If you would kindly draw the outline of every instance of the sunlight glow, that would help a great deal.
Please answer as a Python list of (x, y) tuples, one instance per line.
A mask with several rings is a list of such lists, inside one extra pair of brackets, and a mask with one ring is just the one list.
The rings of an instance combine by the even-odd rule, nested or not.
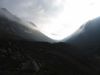
[(64, 1), (63, 4), (64, 5), (61, 11), (58, 15), (54, 16), (54, 14), (51, 18), (50, 16), (49, 19), (47, 22), (43, 23), (43, 25), (39, 27), (40, 31), (42, 32), (49, 37), (55, 40), (61, 40), (69, 36), (75, 32), (80, 26), (89, 20), (90, 20), (99, 16), (100, 16), (100, 1), (98, 0), (58, 0), (58, 6), (60, 2), (60, 1)]

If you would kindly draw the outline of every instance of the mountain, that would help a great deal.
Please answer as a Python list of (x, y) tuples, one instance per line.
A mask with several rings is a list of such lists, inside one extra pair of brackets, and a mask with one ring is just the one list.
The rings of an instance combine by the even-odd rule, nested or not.
[[(87, 57), (85, 58), (80, 56), (80, 55), (78, 56), (75, 52), (76, 50), (76, 53), (78, 49), (75, 47), (69, 44), (61, 43), (53, 43), (53, 44), (45, 42), (38, 42), (22, 41), (23, 40), (19, 41), (13, 40), (8, 41), (4, 40), (0, 40), (0, 71), (0, 75), (32, 75), (100, 75), (100, 65), (99, 67), (100, 63), (96, 62), (93, 62), (92, 58), (91, 57)], [(89, 61), (87, 58), (90, 58)]]
[[(65, 38), (65, 43), (47, 43), (49, 42), (53, 42), (55, 41), (49, 38), (39, 31), (35, 29), (37, 27), (32, 24), (22, 20), (15, 16), (11, 14), (8, 10), (3, 8), (4, 9), (0, 9), (0, 60), (0, 75), (42, 75), (100, 75), (100, 52), (98, 52), (94, 53), (95, 51), (91, 52), (95, 54), (94, 55), (84, 56), (79, 53), (81, 53), (85, 52), (86, 55), (87, 51), (89, 54), (89, 50), (87, 48), (88, 46), (94, 48), (95, 48), (94, 43), (97, 45), (95, 46), (99, 45), (100, 42), (99, 37), (100, 39), (99, 32), (99, 21), (100, 19), (94, 20), (89, 22), (83, 26), (71, 37), (67, 40)], [(71, 44), (68, 44), (68, 42), (71, 43)], [(96, 50), (100, 50), (100, 49), (96, 49)], [(81, 49), (77, 48), (80, 47)], [(74, 45), (71, 45), (72, 43)], [(83, 51), (81, 50), (82, 48), (83, 50)], [(92, 45), (94, 46), (91, 46)]]
[(4, 38), (7, 39), (7, 38), (14, 39), (23, 39), (33, 41), (40, 41), (49, 42), (53, 42), (55, 41), (51, 39), (42, 33), (38, 30), (36, 29), (36, 25), (32, 24), (34, 23), (27, 22), (23, 20), (22, 20), (11, 13), (6, 9), (5, 8), (1, 8), (0, 11), (0, 36), (1, 34), (0, 39)]
[(65, 39), (64, 42), (69, 43), (70, 43), (79, 47), (83, 50), (83, 53), (88, 53), (86, 54), (91, 53), (93, 53), (96, 49), (100, 48), (100, 17), (96, 18), (92, 20), (91, 20), (86, 23), (72, 36), (68, 39)]
[(100, 75), (100, 53), (98, 56), (96, 52), (95, 55), (96, 56), (87, 56), (85, 57), (80, 54), (78, 56), (77, 52), (80, 50), (77, 47), (69, 44), (63, 43), (53, 43), (53, 44), (45, 42), (35, 42), (19, 40), (18, 41), (14, 40), (0, 40), (0, 75)]

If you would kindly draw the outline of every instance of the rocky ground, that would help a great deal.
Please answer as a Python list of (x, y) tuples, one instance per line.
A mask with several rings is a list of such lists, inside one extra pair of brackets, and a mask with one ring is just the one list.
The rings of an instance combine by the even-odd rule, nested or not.
[(7, 40), (1, 40), (0, 43), (0, 75), (100, 75), (100, 59), (99, 54), (98, 52), (91, 56), (91, 55), (86, 56), (80, 55), (79, 50), (78, 48), (73, 46), (69, 44), (61, 43), (56, 43), (52, 44), (45, 42), (33, 42), (29, 41)]

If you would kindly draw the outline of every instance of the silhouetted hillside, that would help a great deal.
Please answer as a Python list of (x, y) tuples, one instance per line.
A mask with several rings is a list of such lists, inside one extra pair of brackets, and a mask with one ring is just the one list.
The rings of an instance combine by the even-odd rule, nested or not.
[(89, 21), (82, 26), (74, 35), (73, 33), (73, 37), (72, 35), (68, 40), (65, 40), (64, 42), (72, 44), (77, 46), (81, 48), (82, 51), (80, 52), (83, 52), (84, 55), (94, 54), (94, 51), (95, 53), (97, 49), (100, 49), (100, 17), (98, 17), (94, 19)]
[(100, 60), (99, 55), (96, 55), (96, 53), (92, 56), (83, 56), (79, 54), (78, 53), (79, 49), (78, 48), (73, 46), (69, 44), (61, 43), (56, 43), (52, 44), (45, 42), (32, 42), (23, 40), (23, 41), (14, 40), (10, 40), (6, 39), (8, 40), (0, 40), (0, 75), (100, 75)]
[[(71, 40), (67, 41), (64, 43), (60, 42), (61, 43), (49, 43), (47, 42), (52, 42), (55, 40), (50, 39), (40, 32), (30, 28), (31, 27), (26, 26), (26, 24), (22, 23), (20, 23), (18, 18), (15, 17), (8, 12), (4, 12), (8, 10), (3, 9), (3, 11), (0, 10), (0, 75), (100, 75), (100, 43), (98, 37), (99, 39), (99, 27), (97, 27), (100, 25), (98, 21), (93, 21), (92, 26), (92, 27), (88, 27), (91, 26), (91, 22), (87, 23), (88, 26), (85, 26), (83, 30), (86, 30), (83, 32), (79, 33), (79, 36), (74, 36), (72, 40), (72, 37)], [(98, 25), (96, 27), (98, 31), (93, 31), (94, 24)], [(44, 41), (42, 42), (36, 42), (36, 40), (40, 41)], [(72, 43), (70, 44), (66, 43), (67, 42)], [(93, 35), (92, 36), (91, 30), (93, 33)], [(88, 31), (88, 32), (86, 35), (85, 33)], [(98, 33), (95, 34), (95, 32), (98, 32)], [(96, 35), (96, 40), (95, 37), (94, 35)], [(1, 14), (2, 12), (2, 16)], [(13, 19), (14, 17), (14, 21)], [(90, 32), (91, 34), (89, 34)], [(97, 42), (99, 43), (96, 43)], [(94, 45), (95, 44), (97, 45)]]
[(17, 17), (11, 13), (6, 9), (5, 8), (1, 8), (0, 11), (0, 40), (1, 38), (5, 38), (20, 39), (24, 39), (34, 41), (44, 41), (49, 42), (53, 42), (55, 41), (51, 39), (38, 30), (35, 29), (36, 25), (34, 25), (34, 23), (27, 22)]

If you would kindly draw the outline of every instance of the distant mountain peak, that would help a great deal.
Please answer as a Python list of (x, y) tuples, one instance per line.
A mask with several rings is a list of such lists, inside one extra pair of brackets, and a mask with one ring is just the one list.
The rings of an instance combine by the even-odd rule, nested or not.
[[(49, 42), (53, 42), (55, 41), (51, 39), (44, 34), (38, 30), (37, 30), (33, 27), (37, 27), (34, 23), (28, 22), (19, 18), (11, 13), (10, 11), (9, 13), (9, 10), (5, 8), (0, 8), (0, 35), (1, 35), (3, 36), (0, 36), (2, 38), (3, 37), (8, 38), (8, 37), (12, 39), (13, 38), (14, 40), (17, 36), (19, 40), (21, 36), (22, 39), (25, 39), (31, 41), (44, 41)], [(4, 36), (2, 35), (4, 34)]]
[(16, 21), (20, 21), (20, 18), (17, 17), (8, 10), (9, 9), (4, 8), (0, 8), (0, 17), (4, 17), (10, 19), (8, 20)]
[(5, 8), (1, 8), (1, 10), (7, 11), (7, 9)]
[[(0, 14), (5, 14), (5, 13), (12, 14), (7, 10), (9, 9), (4, 8), (0, 8)], [(2, 15), (0, 15), (0, 16), (1, 16)], [(4, 16), (5, 15), (3, 15), (3, 16)]]

